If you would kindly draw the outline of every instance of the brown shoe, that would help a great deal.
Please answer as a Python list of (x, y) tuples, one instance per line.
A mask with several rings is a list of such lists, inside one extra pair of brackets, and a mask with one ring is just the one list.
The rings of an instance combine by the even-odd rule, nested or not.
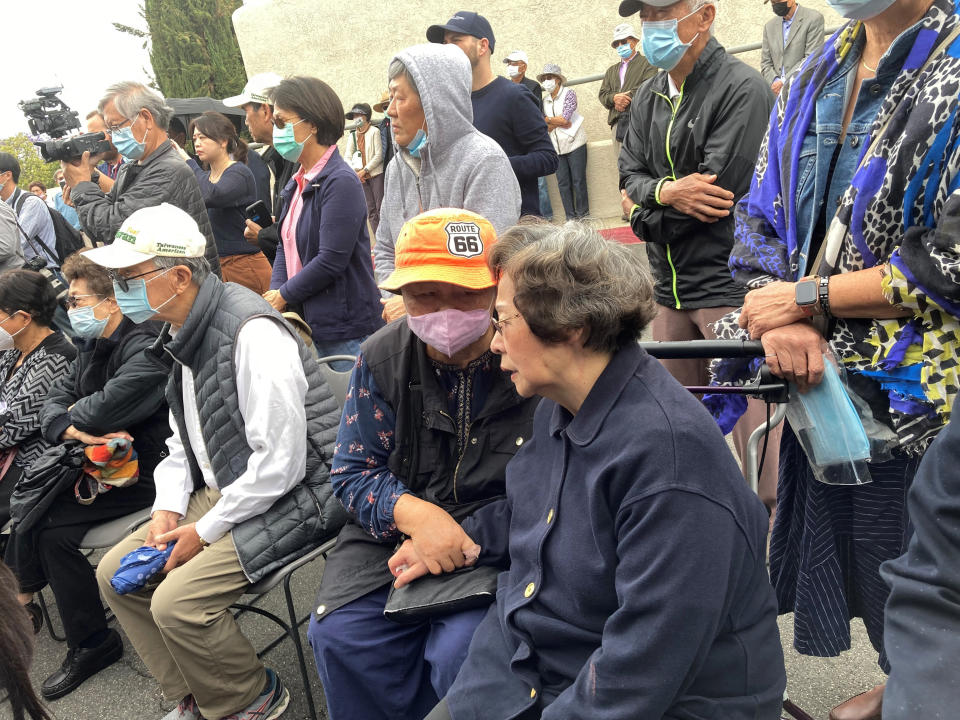
[(830, 720), (881, 720), (883, 694), (885, 685), (879, 685), (874, 688), (851, 698), (834, 708), (829, 715)]

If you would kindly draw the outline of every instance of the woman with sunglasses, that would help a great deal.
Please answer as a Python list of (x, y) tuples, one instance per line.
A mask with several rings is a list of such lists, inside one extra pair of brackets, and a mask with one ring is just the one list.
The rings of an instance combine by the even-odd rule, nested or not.
[[(77, 352), (64, 336), (52, 328), (54, 314), (57, 304), (51, 285), (43, 276), (34, 271), (18, 269), (0, 273), (0, 529), (10, 520), (9, 503), (13, 488), (25, 468), (44, 452), (48, 446), (40, 431), (39, 413), (51, 385), (66, 373)], [(39, 608), (35, 608), (34, 622), (40, 619)]]
[(150, 507), (155, 498), (153, 470), (166, 453), (165, 440), (171, 434), (164, 394), (169, 367), (150, 350), (162, 328), (160, 322), (135, 323), (121, 312), (107, 271), (76, 252), (63, 263), (62, 272), (71, 285), (68, 300), (70, 322), (78, 338), (79, 354), (70, 368), (50, 389), (39, 415), (39, 426), (46, 444), (73, 442), (88, 446), (103, 445), (115, 438), (131, 439), (138, 466), (138, 480), (130, 486), (104, 489), (82, 482), (57, 496), (42, 518), (24, 533), (13, 528), (5, 559), (19, 579), (21, 602), (31, 608), (33, 594), (50, 584), (64, 627), (69, 650), (61, 667), (43, 682), (40, 692), (48, 701), (66, 695), (95, 673), (122, 657), (122, 643), (116, 631), (108, 628), (92, 565), (79, 550), (79, 542), (92, 526)]
[[(358, 355), (361, 342), (382, 325), (380, 301), (373, 274), (370, 240), (367, 229), (367, 205), (358, 176), (337, 152), (337, 143), (345, 129), (344, 109), (339, 98), (327, 84), (314, 77), (293, 77), (283, 80), (270, 94), (274, 105), (274, 148), (282, 157), (300, 166), (282, 193), (282, 208), (276, 221), (281, 233), (269, 291), (263, 296), (278, 311), (297, 308), (309, 326), (319, 357), (341, 354)], [(350, 363), (333, 364), (335, 370), (348, 370)]]
[(257, 200), (256, 182), (252, 171), (246, 165), (248, 150), (246, 143), (238, 137), (232, 122), (223, 114), (208, 110), (191, 122), (190, 130), (196, 155), (207, 169), (202, 168), (192, 157), (187, 160), (199, 183), (217, 246), (224, 280), (237, 283), (261, 295), (270, 289), (271, 269), (269, 261), (256, 245), (247, 241), (243, 235), (246, 224), (245, 208)]

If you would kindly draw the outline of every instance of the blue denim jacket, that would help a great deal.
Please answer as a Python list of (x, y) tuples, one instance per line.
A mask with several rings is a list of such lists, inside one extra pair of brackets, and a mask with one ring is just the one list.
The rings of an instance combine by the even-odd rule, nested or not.
[(842, 121), (861, 58), (860, 51), (848, 53), (835, 77), (826, 84), (816, 102), (816, 115), (804, 139), (799, 158), (797, 177), (797, 236), (801, 241), (799, 277), (804, 276), (813, 259), (808, 257), (811, 243), (823, 202), (827, 202), (827, 228), (835, 213), (841, 198), (848, 187), (871, 140), (870, 131), (882, 104), (898, 74), (920, 28), (918, 24), (897, 37), (878, 63), (876, 77), (864, 80), (859, 89), (853, 114), (828, 189), (827, 184), (831, 159), (842, 134)]

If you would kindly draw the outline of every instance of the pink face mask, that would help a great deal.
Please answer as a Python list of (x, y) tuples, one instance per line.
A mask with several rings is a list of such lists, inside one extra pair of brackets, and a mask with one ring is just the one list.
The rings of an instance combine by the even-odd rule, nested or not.
[(459, 311), (453, 308), (417, 316), (407, 315), (408, 325), (413, 333), (425, 343), (447, 356), (451, 357), (484, 335), (491, 324), (490, 310)]

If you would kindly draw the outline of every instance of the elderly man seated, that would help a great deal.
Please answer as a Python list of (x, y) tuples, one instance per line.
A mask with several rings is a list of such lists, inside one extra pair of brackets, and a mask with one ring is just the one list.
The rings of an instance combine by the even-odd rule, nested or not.
[(496, 239), (492, 225), (480, 215), (464, 210), (438, 209), (418, 215), (404, 225), (397, 240), (395, 269), (380, 287), (401, 295), (407, 315), (376, 332), (363, 344), (353, 375), (341, 423), (331, 475), (334, 491), (351, 516), (326, 564), (309, 635), (332, 719), (418, 719), (427, 714), (453, 682), (484, 609), (470, 609), (399, 625), (383, 617), (392, 578), (387, 563), (399, 540), (408, 536), (434, 573), (471, 564), (479, 550), (458, 523), (504, 492), (505, 465), (530, 435), (537, 399), (519, 397), (489, 346), (494, 333), (490, 318), (497, 288), (485, 260)]
[[(117, 302), (127, 317), (138, 323), (153, 317), (168, 322), (153, 351), (173, 361), (167, 392), (173, 434), (167, 443), (169, 454), (155, 469), (156, 498), (151, 522), (114, 547), (98, 565), (97, 577), (101, 591), (167, 699), (180, 701), (166, 719), (273, 720), (284, 712), (290, 697), (276, 673), (264, 667), (228, 609), (252, 583), (299, 557), (337, 530), (344, 514), (329, 489), (327, 460), (332, 454), (338, 406), (315, 361), (292, 328), (258, 294), (213, 276), (204, 257), (205, 239), (193, 218), (174, 206), (165, 204), (135, 211), (112, 244), (85, 253), (88, 258), (111, 269)], [(126, 595), (117, 594), (110, 582), (124, 555), (145, 544), (163, 550), (172, 545), (163, 580)]]

